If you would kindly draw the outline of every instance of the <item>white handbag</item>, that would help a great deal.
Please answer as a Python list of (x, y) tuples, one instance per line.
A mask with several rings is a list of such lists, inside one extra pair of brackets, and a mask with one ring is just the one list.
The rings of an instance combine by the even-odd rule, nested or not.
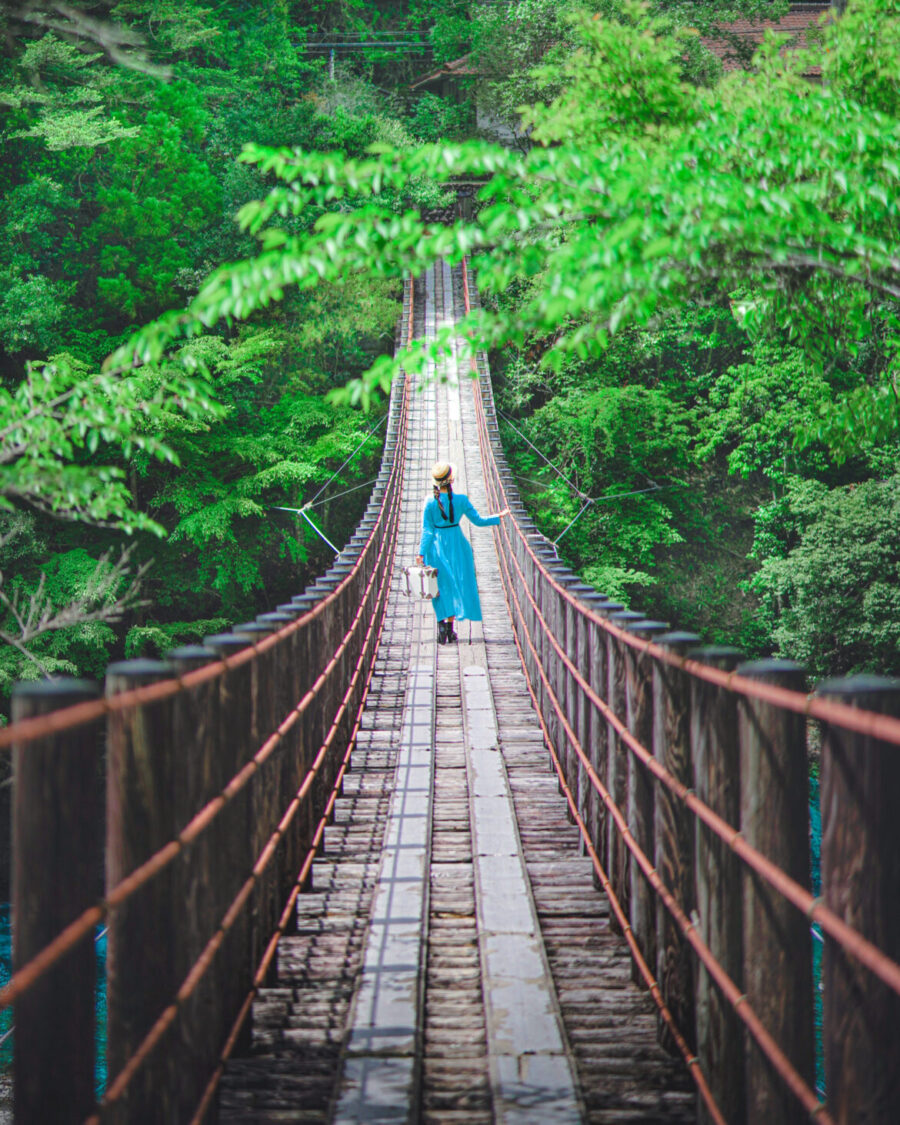
[(407, 596), (432, 599), (438, 597), (437, 568), (421, 565), (411, 565), (403, 568), (406, 586), (406, 591)]

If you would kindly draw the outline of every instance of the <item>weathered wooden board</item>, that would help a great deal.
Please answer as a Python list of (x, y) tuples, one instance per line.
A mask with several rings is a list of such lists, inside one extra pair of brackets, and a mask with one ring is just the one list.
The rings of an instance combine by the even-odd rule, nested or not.
[[(493, 1057), (482, 966), (492, 935), (484, 932), (484, 903), (479, 907), (478, 854), (472, 831), (477, 753), (494, 753), (502, 764), (525, 868), (529, 909), (533, 909), (540, 957), (553, 973), (546, 986), (575, 1078), (579, 1119), (598, 1125), (695, 1121), (694, 1090), (683, 1066), (657, 1046), (655, 1006), (632, 982), (627, 946), (611, 927), (606, 898), (593, 888), (590, 862), (581, 855), (577, 830), (570, 824), (529, 699), (506, 608), (491, 531), (476, 529), (472, 536), (484, 613), (483, 626), (459, 626), (460, 644), (438, 648), (435, 696), (434, 787), (424, 971), (419, 1100), (407, 1116), (429, 1124), (555, 1121), (536, 1106), (524, 1111), (506, 1104), (500, 1063)], [(325, 854), (315, 865), (315, 892), (299, 899), (297, 934), (281, 941), (277, 987), (264, 990), (255, 1006), (252, 1054), (230, 1063), (223, 1084), (220, 1117), (222, 1122), (322, 1122), (332, 1120), (353, 998), (359, 985), (367, 924), (380, 863), (409, 668), (425, 650), (415, 634), (429, 607), (403, 599), (395, 578), (387, 625), (351, 770), (327, 834)], [(434, 409), (414, 394), (412, 423), (417, 440), (410, 446), (397, 566), (414, 556), (430, 464), (441, 454), (463, 464), (468, 492), (481, 512), (488, 509), (478, 455), (472, 389), (464, 378), (458, 392), (439, 385)], [(471, 749), (465, 695), (466, 669), (479, 665), (487, 669), (498, 750)], [(460, 277), (444, 269), (426, 279), (430, 300), (423, 311), (426, 282), (417, 282), (417, 333), (432, 332), (461, 310)], [(486, 708), (480, 680), (472, 697)]]

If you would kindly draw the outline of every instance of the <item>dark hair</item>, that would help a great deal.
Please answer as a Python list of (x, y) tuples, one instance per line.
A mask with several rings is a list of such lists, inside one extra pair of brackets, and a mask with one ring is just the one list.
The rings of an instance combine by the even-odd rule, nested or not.
[(433, 486), (434, 496), (437, 501), (442, 516), (445, 520), (449, 519), (450, 524), (454, 522), (453, 494), (452, 486), (449, 482), (446, 486), (449, 499), (449, 518), (445, 511), (441, 499), (441, 488), (436, 484)]

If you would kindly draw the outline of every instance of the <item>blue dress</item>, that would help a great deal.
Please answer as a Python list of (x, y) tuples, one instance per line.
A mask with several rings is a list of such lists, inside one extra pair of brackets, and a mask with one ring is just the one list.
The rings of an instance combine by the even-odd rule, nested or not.
[(450, 524), (450, 496), (442, 493), (441, 500), (446, 518), (442, 514), (436, 498), (431, 498), (426, 503), (423, 515), (423, 529), (419, 551), (426, 565), (437, 567), (439, 595), (431, 601), (438, 620), (453, 617), (475, 621), (483, 620), (471, 547), (458, 523), (464, 515), (478, 527), (498, 525), (500, 516), (482, 517), (465, 494), (454, 492), (452, 496), (454, 521)]

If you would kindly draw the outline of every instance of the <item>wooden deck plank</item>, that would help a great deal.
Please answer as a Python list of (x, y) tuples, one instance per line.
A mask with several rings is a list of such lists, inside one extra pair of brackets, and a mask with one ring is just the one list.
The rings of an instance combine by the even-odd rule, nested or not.
[[(478, 855), (471, 829), (472, 754), (467, 751), (463, 687), (464, 669), (480, 662), (488, 671), (499, 748), (511, 800), (542, 952), (552, 974), (552, 991), (581, 1099), (581, 1120), (592, 1125), (678, 1125), (696, 1120), (695, 1094), (683, 1065), (657, 1046), (655, 1005), (632, 981), (627, 945), (610, 927), (608, 903), (593, 886), (590, 863), (580, 853), (577, 831), (569, 822), (528, 696), (502, 592), (492, 532), (478, 529), (472, 536), (484, 610), (484, 626), (460, 630), (460, 644), (438, 648), (435, 688), (434, 786), (418, 1105), (392, 1119), (419, 1119), (428, 1125), (508, 1121), (517, 1125), (541, 1125), (549, 1119), (540, 1106), (508, 1115), (491, 1050), (482, 972), (484, 933), (477, 895)], [(298, 932), (280, 943), (278, 985), (262, 992), (255, 1007), (252, 1053), (231, 1063), (223, 1083), (220, 1118), (223, 1123), (327, 1122), (333, 1119), (353, 1002), (361, 980), (367, 926), (380, 867), (409, 668), (427, 641), (413, 636), (422, 620), (433, 637), (433, 616), (428, 606), (402, 599), (395, 575), (385, 632), (352, 766), (326, 836), (326, 853), (315, 863), (314, 890), (298, 902)], [(449, 448), (464, 463), (469, 493), (479, 510), (488, 510), (478, 460), (472, 388), (464, 382), (458, 395), (442, 387), (429, 417), (420, 395), (414, 422), (417, 438), (407, 468), (398, 567), (414, 555), (430, 463)], [(429, 331), (436, 329), (440, 301), (452, 296), (457, 316), (462, 302), (458, 270), (430, 281), (435, 301), (427, 314)], [(417, 333), (426, 329), (420, 300)]]

